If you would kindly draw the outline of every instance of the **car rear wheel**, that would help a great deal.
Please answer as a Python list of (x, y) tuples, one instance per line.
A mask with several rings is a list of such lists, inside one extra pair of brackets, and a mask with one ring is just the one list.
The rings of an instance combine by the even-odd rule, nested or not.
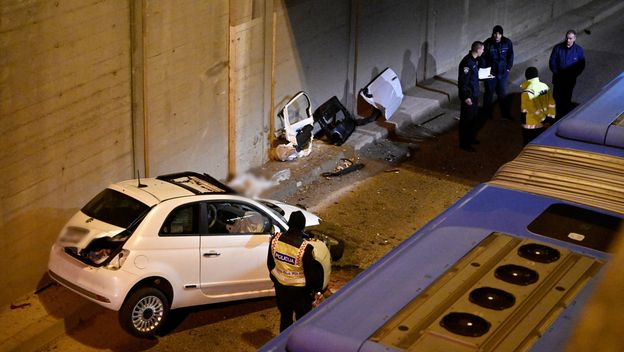
[(119, 320), (122, 327), (132, 335), (140, 337), (150, 337), (159, 333), (164, 327), (169, 311), (169, 302), (165, 295), (158, 289), (151, 287), (144, 287), (135, 291), (126, 299), (119, 312)]

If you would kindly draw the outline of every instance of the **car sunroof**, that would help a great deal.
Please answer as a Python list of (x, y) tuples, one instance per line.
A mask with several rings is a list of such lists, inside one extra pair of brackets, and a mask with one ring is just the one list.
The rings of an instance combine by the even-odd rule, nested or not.
[(213, 193), (234, 193), (236, 192), (229, 187), (210, 176), (206, 174), (201, 174), (189, 171), (178, 173), (158, 176), (157, 179), (172, 183), (184, 188), (196, 194)]

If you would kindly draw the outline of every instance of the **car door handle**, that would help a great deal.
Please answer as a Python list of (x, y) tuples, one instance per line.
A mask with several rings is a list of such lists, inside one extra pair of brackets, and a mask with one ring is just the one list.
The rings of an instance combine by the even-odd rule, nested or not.
[(207, 252), (209, 253), (204, 253), (203, 256), (206, 257), (215, 257), (220, 256), (221, 253), (213, 252)]

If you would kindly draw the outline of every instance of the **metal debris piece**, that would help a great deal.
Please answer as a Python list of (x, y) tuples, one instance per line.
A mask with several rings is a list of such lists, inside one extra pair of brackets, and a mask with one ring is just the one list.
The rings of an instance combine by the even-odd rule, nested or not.
[(18, 305), (12, 304), (10, 305), (10, 309), (14, 309), (23, 308), (30, 306), (32, 304), (27, 302), (28, 303), (16, 304)]
[(327, 178), (331, 177), (340, 176), (362, 169), (365, 165), (362, 163), (354, 163), (350, 159), (342, 158), (339, 163), (336, 167), (333, 172), (325, 172), (320, 175)]

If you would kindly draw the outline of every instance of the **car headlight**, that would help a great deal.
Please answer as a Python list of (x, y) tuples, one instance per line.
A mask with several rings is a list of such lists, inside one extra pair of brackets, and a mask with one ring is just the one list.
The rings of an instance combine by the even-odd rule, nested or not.
[(116, 270), (120, 269), (126, 260), (129, 255), (129, 250), (124, 249), (115, 255), (105, 267), (107, 269), (112, 270)]

